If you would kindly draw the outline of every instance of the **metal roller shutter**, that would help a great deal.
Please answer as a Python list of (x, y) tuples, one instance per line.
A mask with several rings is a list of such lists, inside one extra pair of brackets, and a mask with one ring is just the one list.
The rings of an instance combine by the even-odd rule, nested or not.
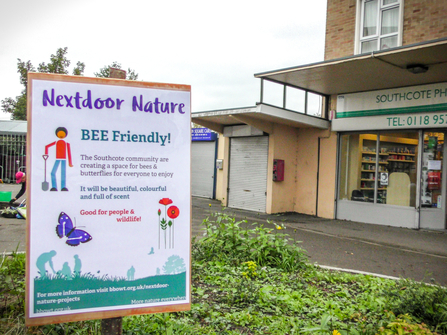
[(229, 197), (228, 207), (237, 208), (261, 212), (266, 212), (266, 206), (267, 171), (268, 151), (268, 136), (261, 136), (259, 137), (249, 137), (231, 138), (230, 147)]
[(192, 159), (192, 195), (207, 198), (213, 198), (214, 184), (215, 156), (216, 141), (204, 142), (206, 141), (198, 141), (196, 142), (192, 142), (192, 151), (191, 155)]

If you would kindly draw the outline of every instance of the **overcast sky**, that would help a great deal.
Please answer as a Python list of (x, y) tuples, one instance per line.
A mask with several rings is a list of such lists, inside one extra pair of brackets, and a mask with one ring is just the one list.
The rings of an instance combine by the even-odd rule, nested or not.
[[(278, 0), (274, 1), (250, 0), (224, 1), (178, 0), (127, 0), (123, 1), (109, 0), (0, 0), (0, 100), (19, 95), (22, 89), (17, 71), (17, 58), (26, 61), (30, 60), (35, 67), (42, 62), (48, 63), (51, 55), (59, 48), (68, 47), (67, 58), (71, 61), (70, 72), (78, 60), (86, 64), (84, 76), (93, 76), (99, 69), (116, 61), (122, 64), (124, 69), (131, 68), (139, 74), (139, 80), (192, 85), (192, 112), (252, 106), (259, 100), (260, 83), (253, 74), (316, 62), (323, 60), (326, 7), (326, 0)], [(0, 113), (0, 119), (10, 119), (10, 114)]]

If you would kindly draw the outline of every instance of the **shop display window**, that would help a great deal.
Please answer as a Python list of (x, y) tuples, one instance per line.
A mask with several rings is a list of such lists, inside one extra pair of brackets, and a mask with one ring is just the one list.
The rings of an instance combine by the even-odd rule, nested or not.
[(363, 134), (345, 134), (341, 136), (339, 187), (339, 200), (345, 200), (404, 206), (415, 206), (416, 192), (416, 187), (418, 132), (401, 132), (399, 133), (387, 133), (377, 134), (373, 133)]
[[(376, 176), (375, 170), (376, 162), (376, 141), (377, 135), (373, 134), (347, 134), (341, 136), (340, 167), (339, 199), (344, 200), (348, 200), (370, 202), (374, 202), (374, 192)], [(367, 143), (368, 148), (362, 146), (365, 138), (368, 138)]]
[(421, 207), (442, 208), (442, 197), (441, 193), (442, 189), (442, 167), (444, 144), (444, 133), (428, 132), (424, 132), (424, 146), (422, 158), (422, 184)]

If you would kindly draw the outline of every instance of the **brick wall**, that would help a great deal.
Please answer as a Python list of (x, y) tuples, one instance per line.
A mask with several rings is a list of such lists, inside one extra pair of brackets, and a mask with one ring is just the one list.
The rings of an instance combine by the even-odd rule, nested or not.
[[(447, 0), (404, 0), (404, 16), (403, 39), (402, 41), (404, 46), (410, 44), (422, 42), (447, 37)], [(356, 7), (357, 0), (328, 0), (327, 11), (325, 54), (325, 60), (349, 56), (354, 54), (355, 25)]]
[(447, 0), (407, 0), (404, 4), (404, 18), (403, 41), (403, 45), (405, 45), (427, 41), (447, 37)]
[(326, 35), (325, 50), (325, 60), (348, 56), (354, 54), (355, 22), (356, 11), (355, 0), (328, 0), (327, 9)]

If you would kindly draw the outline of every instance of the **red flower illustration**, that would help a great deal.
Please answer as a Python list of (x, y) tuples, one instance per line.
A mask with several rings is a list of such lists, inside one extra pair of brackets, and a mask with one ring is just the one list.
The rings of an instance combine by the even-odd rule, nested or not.
[[(166, 236), (168, 229), (169, 235), (169, 248), (174, 248), (174, 220), (179, 216), (180, 212), (177, 206), (170, 206), (167, 210), (167, 206), (173, 203), (172, 199), (166, 198), (162, 198), (158, 203), (165, 206), (165, 212), (163, 218), (161, 215), (163, 214), (159, 208), (157, 213), (159, 217), (158, 242), (158, 247), (160, 250), (161, 244), (161, 232), (163, 230), (165, 250), (167, 246)], [(171, 220), (167, 221), (168, 216)]]
[(178, 217), (180, 212), (179, 211), (178, 207), (176, 206), (170, 206), (168, 209), (167, 215), (168, 213), (169, 218), (174, 219)]
[(165, 205), (165, 206), (173, 203), (173, 201), (171, 199), (167, 198), (162, 198), (159, 202), (160, 204)]

